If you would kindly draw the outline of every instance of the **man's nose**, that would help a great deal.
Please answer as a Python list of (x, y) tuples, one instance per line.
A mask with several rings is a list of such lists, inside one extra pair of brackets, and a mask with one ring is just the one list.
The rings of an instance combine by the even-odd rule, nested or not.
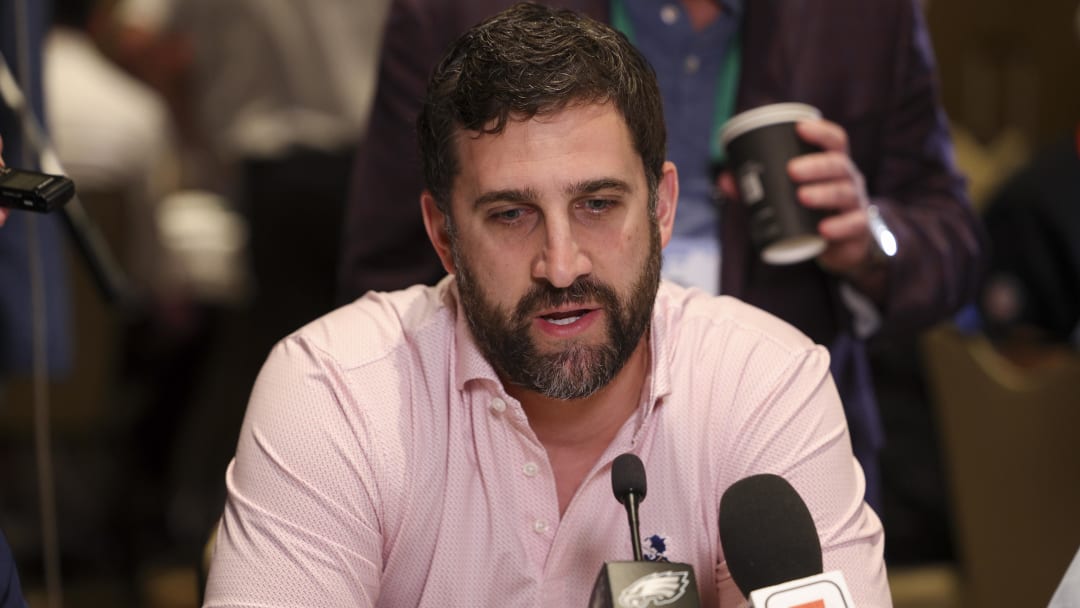
[(578, 277), (589, 274), (592, 270), (591, 261), (572, 225), (569, 220), (557, 218), (545, 218), (545, 239), (543, 248), (534, 265), (533, 274), (534, 278), (547, 280), (554, 288), (566, 288), (573, 284)]

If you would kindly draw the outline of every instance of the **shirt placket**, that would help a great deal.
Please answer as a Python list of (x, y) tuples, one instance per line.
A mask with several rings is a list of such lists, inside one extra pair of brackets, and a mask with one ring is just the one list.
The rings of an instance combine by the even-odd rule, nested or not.
[(526, 553), (524, 558), (535, 574), (536, 580), (541, 580), (559, 525), (558, 501), (554, 478), (544, 449), (530, 429), (520, 405), (511, 397), (499, 394), (488, 396), (488, 409), (487, 424), (492, 425), (484, 435), (491, 440), (492, 460), (497, 470), (493, 472), (500, 481), (499, 486), (511, 491), (497, 502), (513, 512), (511, 518), (521, 545)]

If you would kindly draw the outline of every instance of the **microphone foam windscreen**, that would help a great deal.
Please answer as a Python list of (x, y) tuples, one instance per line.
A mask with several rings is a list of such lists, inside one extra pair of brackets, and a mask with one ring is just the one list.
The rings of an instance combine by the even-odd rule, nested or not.
[(611, 477), (613, 491), (619, 502), (625, 504), (626, 499), (631, 492), (638, 495), (639, 501), (643, 501), (647, 490), (645, 470), (642, 461), (635, 455), (631, 453), (625, 453), (617, 456), (613, 463)]
[(738, 481), (727, 489), (721, 499), (719, 518), (719, 533), (729, 570), (740, 591), (747, 597), (753, 590), (823, 573), (820, 541), (811, 515), (805, 503), (791, 485), (784, 478), (770, 474), (758, 474)]

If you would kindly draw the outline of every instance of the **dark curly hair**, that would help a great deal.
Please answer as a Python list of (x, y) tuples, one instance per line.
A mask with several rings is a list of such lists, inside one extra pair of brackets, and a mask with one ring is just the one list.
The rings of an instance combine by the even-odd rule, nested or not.
[(453, 180), (460, 168), (454, 143), (455, 132), (462, 129), (480, 134), (499, 134), (510, 120), (526, 120), (535, 116), (557, 112), (574, 103), (612, 103), (627, 123), (635, 149), (641, 157), (650, 191), (655, 193), (666, 155), (666, 137), (661, 98), (653, 69), (626, 37), (604, 24), (569, 10), (559, 10), (531, 3), (520, 3), (478, 24), (461, 36), (452, 46), (432, 74), (417, 125), (420, 152), (426, 184), (443, 213), (448, 211)]

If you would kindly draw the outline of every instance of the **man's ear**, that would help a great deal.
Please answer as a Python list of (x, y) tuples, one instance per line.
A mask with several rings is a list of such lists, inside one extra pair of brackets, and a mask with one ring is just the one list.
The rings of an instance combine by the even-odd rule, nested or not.
[(421, 197), (422, 214), (426, 230), (430, 240), (446, 271), (451, 274), (455, 274), (455, 268), (451, 251), (450, 237), (447, 224), (450, 219), (439, 208), (434, 197), (429, 190), (424, 190)]
[(662, 247), (666, 247), (671, 238), (678, 199), (679, 188), (677, 170), (673, 162), (667, 161), (663, 164), (661, 177), (657, 189), (657, 197), (656, 216), (660, 232)]

